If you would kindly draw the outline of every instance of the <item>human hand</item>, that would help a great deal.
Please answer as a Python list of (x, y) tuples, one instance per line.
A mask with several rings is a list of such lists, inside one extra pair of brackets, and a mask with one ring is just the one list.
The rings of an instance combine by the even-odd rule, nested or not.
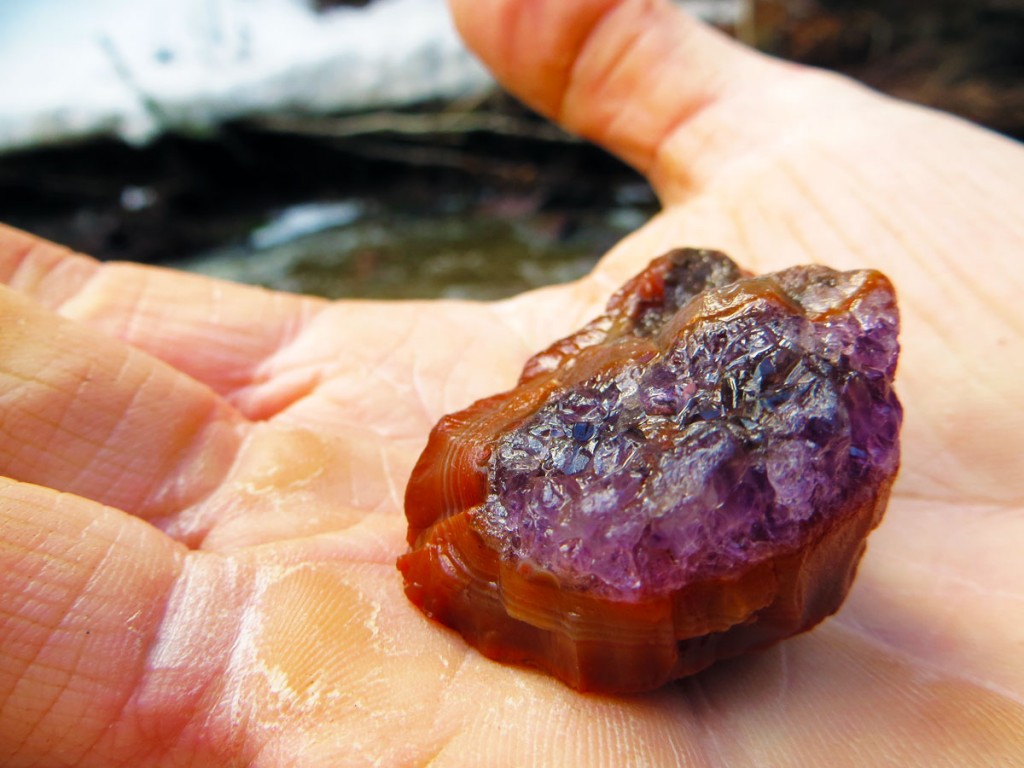
[[(0, 428), (0, 761), (5, 765), (517, 765), (1012, 764), (1024, 751), (1024, 614), (1022, 421), (1015, 399), (1024, 370), (1024, 318), (1013, 302), (1024, 281), (1018, 262), (1024, 154), (1017, 145), (951, 119), (889, 101), (832, 76), (770, 62), (736, 47), (658, 2), (457, 0), (452, 4), (464, 36), (514, 91), (570, 128), (602, 143), (648, 173), (666, 208), (652, 222), (615, 248), (588, 279), (494, 304), (322, 302), (138, 266), (97, 264), (11, 230), (0, 239)], [(418, 613), (404, 598), (393, 559), (405, 549), (402, 486), (432, 423), (442, 414), (512, 384), (525, 357), (597, 313), (610, 291), (654, 256), (680, 244), (721, 248), (756, 272), (818, 260), (838, 268), (878, 266), (896, 283), (904, 316), (899, 386), (906, 412), (901, 476), (845, 608), (814, 631), (642, 697), (579, 695), (544, 675), (491, 662)]]

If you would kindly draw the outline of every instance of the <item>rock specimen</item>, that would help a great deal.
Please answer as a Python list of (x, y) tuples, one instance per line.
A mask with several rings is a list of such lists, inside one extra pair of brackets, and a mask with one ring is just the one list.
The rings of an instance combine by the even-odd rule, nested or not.
[(579, 690), (622, 692), (650, 689), (729, 657), (807, 630), (838, 609), (851, 584), (868, 532), (880, 521), (899, 462), (898, 435), (902, 412), (892, 387), (898, 352), (898, 316), (892, 284), (876, 270), (840, 272), (820, 266), (797, 267), (758, 277), (746, 275), (721, 253), (683, 248), (656, 259), (612, 297), (604, 315), (529, 360), (516, 389), (477, 402), (437, 423), (408, 483), (406, 504), (411, 550), (399, 559), (408, 597), (428, 615), (457, 630), (490, 658), (539, 667)]

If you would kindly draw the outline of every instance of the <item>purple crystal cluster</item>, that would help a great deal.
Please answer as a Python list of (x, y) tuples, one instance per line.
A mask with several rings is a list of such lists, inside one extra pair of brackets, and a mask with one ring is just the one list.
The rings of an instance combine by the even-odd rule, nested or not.
[(655, 337), (676, 314), (709, 292), (734, 292), (746, 281), (771, 281), (775, 295), (750, 291), (752, 298), (723, 315), (696, 316), (650, 363), (630, 363), (553, 394), (531, 418), (501, 438), (491, 457), (489, 494), (481, 512), (506, 544), (503, 556), (535, 564), (567, 585), (622, 597), (675, 590), (695, 577), (709, 577), (799, 545), (801, 532), (831, 510), (842, 509), (896, 469), (901, 408), (891, 386), (897, 358), (898, 313), (890, 291), (870, 288), (865, 270), (841, 273), (822, 267), (797, 267), (759, 278), (743, 278), (726, 256), (691, 250), (676, 259), (666, 276), (663, 298), (635, 310), (631, 334)]

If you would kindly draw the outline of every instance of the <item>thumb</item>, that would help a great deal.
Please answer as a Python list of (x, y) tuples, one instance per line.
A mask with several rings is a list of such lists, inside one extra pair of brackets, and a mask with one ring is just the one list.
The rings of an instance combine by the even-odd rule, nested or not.
[[(449, 0), (456, 25), (463, 38), (503, 84), (532, 107), (576, 133), (604, 146), (644, 173), (657, 185), (659, 152), (670, 138), (731, 92), (792, 69), (753, 52), (683, 13), (667, 0), (574, 0), (570, 2), (546, 2), (542, 0)], [(705, 137), (693, 143), (703, 151), (709, 143)]]

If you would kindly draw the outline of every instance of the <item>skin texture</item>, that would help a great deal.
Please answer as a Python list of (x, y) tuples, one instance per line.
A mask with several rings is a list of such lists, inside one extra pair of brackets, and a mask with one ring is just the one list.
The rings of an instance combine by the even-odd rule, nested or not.
[[(833, 76), (775, 63), (740, 49), (658, 1), (456, 0), (452, 5), (461, 33), (510, 89), (572, 130), (603, 144), (649, 174), (665, 206), (661, 214), (610, 252), (591, 276), (575, 284), (546, 289), (495, 304), (322, 302), (143, 267), (97, 263), (13, 230), (0, 231), (0, 532), (0, 762), (6, 766), (685, 765), (1018, 765), (1024, 759), (1024, 415), (1018, 403), (1024, 373), (1023, 152), (1019, 145), (948, 117), (890, 101)], [(872, 537), (852, 594), (840, 613), (813, 632), (645, 696), (614, 698), (578, 695), (545, 675), (489, 662), (407, 603), (393, 560), (405, 548), (401, 500), (406, 476), (437, 417), (513, 384), (524, 359), (598, 312), (611, 290), (655, 256), (676, 245), (716, 246), (759, 273), (807, 261), (884, 270), (897, 286), (904, 323), (898, 388), (906, 410), (901, 471), (886, 518)]]

